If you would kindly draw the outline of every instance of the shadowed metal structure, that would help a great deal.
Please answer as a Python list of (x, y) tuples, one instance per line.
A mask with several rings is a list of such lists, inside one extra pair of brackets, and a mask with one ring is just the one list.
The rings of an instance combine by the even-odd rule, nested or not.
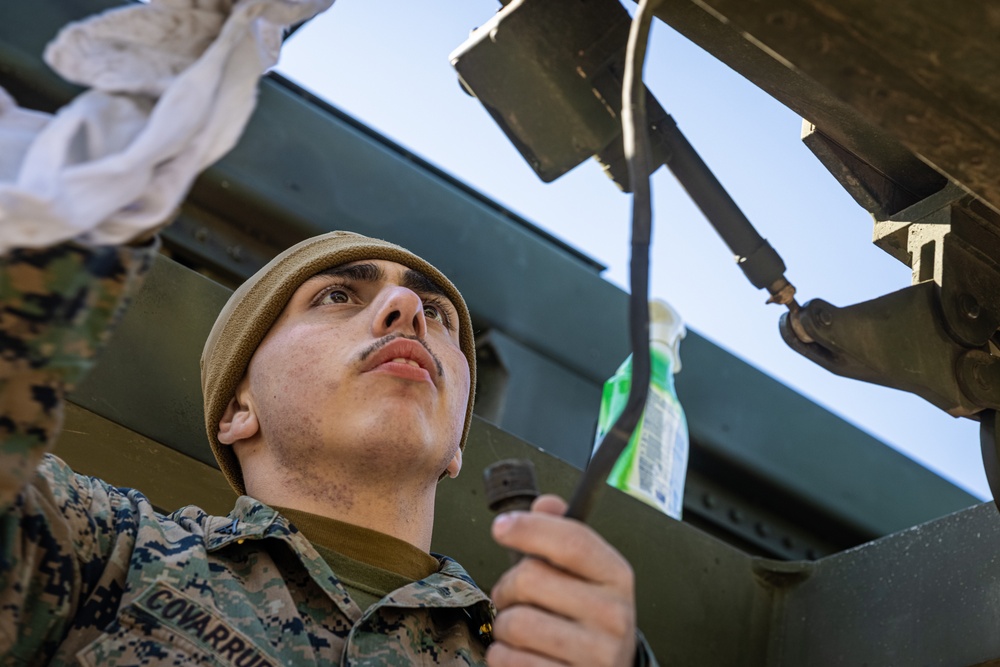
[[(479, 336), (481, 374), (477, 410), (462, 477), (441, 485), (434, 549), (457, 557), (486, 589), (506, 566), (508, 556), (488, 540), (489, 516), (477, 472), (499, 458), (532, 459), (542, 491), (570, 492), (589, 453), (601, 384), (625, 355), (626, 295), (600, 278), (600, 266), (541, 233), (534, 226), (289, 82), (273, 76), (263, 82), (258, 110), (238, 148), (199, 179), (175, 224), (164, 233), (166, 250), (98, 368), (74, 394), (58, 452), (80, 471), (142, 489), (163, 509), (194, 502), (211, 512), (226, 513), (234, 501), (203, 437), (197, 359), (208, 330), (229, 289), (286, 246), (315, 233), (340, 227), (390, 239), (429, 259), (453, 279), (467, 298)], [(995, 510), (965, 493), (692, 332), (677, 387), (689, 418), (692, 448), (683, 523), (673, 521), (625, 495), (608, 491), (596, 509), (592, 523), (630, 559), (637, 572), (640, 623), (663, 665), (999, 665), (1000, 522)], [(990, 237), (996, 185), (996, 129), (983, 127), (995, 111), (995, 53), (986, 39), (1000, 14), (989, 2), (955, 10), (922, 1), (893, 9), (856, 2), (726, 2), (677, 0), (660, 4), (656, 14), (815, 123), (810, 145), (882, 224), (884, 245), (914, 266), (920, 284), (933, 281), (945, 303), (951, 252), (988, 265), (991, 256), (978, 250)], [(0, 83), (24, 105), (54, 110), (75, 92), (47, 71), (37, 55), (62, 24), (118, 3), (107, 0), (39, 0), (0, 5)], [(944, 341), (973, 340), (983, 327), (933, 321)], [(599, 300), (606, 316), (594, 322), (577, 304)], [(954, 396), (976, 405), (960, 384)], [(977, 297), (983, 322), (991, 303)], [(937, 374), (934, 387), (958, 383)], [(898, 335), (905, 324), (896, 323), (884, 335)], [(957, 290), (954, 303), (972, 310)], [(953, 228), (961, 243), (946, 241)]]

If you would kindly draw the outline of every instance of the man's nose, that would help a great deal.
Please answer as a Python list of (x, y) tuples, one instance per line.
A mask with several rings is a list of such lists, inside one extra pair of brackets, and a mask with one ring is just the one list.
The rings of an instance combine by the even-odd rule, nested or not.
[(422, 299), (413, 291), (403, 286), (393, 285), (385, 287), (380, 295), (380, 300), (373, 324), (377, 338), (392, 333), (401, 333), (422, 338), (426, 335), (426, 322)]

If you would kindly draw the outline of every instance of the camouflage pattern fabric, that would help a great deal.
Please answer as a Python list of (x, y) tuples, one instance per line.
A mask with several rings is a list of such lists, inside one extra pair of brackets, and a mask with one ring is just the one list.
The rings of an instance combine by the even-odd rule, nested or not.
[(483, 664), (493, 606), (456, 562), (442, 557), (439, 572), (398, 590), (362, 612), (309, 541), (274, 510), (243, 496), (228, 517), (211, 516), (192, 506), (165, 516), (158, 514), (142, 494), (73, 473), (62, 461), (45, 453), (60, 428), (65, 392), (84, 375), (148, 266), (156, 246), (149, 247), (88, 250), (71, 246), (14, 253), (0, 264), (0, 586), (0, 664), (171, 665), (204, 664), (249, 667), (319, 663), (332, 665)]

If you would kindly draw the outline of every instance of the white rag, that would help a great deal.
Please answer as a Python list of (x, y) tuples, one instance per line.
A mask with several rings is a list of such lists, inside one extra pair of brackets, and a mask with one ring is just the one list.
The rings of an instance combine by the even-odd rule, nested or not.
[(43, 247), (71, 239), (92, 245), (121, 244), (159, 227), (180, 204), (196, 176), (235, 145), (255, 105), (258, 78), (277, 62), (284, 27), (303, 21), (328, 8), (334, 0), (152, 0), (148, 3), (117, 8), (65, 27), (45, 51), (45, 61), (67, 80), (91, 88), (54, 115), (20, 109), (10, 95), (0, 87), (0, 254), (17, 247)]

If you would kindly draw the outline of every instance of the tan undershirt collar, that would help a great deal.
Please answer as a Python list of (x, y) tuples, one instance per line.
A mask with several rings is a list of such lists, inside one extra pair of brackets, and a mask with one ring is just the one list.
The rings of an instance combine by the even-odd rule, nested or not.
[(439, 563), (434, 557), (407, 542), (383, 533), (344, 522), (299, 510), (272, 506), (281, 514), (289, 519), (307, 539), (316, 544), (363, 563), (395, 573), (412, 581), (420, 580), (438, 571)]

